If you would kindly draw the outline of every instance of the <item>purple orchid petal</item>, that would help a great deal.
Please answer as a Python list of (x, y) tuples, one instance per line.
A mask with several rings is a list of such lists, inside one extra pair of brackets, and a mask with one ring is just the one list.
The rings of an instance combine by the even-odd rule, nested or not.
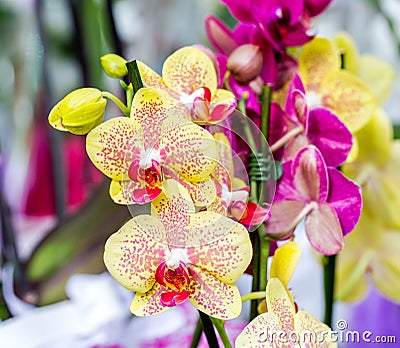
[(298, 200), (305, 202), (315, 201), (321, 203), (325, 202), (328, 196), (329, 186), (328, 171), (323, 157), (320, 151), (314, 145), (310, 145), (299, 151), (292, 164), (293, 180), (294, 185), (298, 193)]
[(299, 46), (303, 45), (308, 42), (314, 38), (314, 35), (312, 35), (308, 34), (309, 27), (302, 23), (300, 22), (295, 25), (291, 27), (290, 28), (282, 39), (283, 46), (286, 47), (295, 46)]
[(250, 86), (246, 85), (242, 85), (237, 82), (232, 75), (229, 78), (229, 86), (232, 92), (233, 92), (237, 99), (241, 100), (245, 91), (248, 95), (248, 97), (246, 103), (246, 108), (252, 110), (256, 113), (259, 114), (261, 110), (261, 106), (259, 101), (258, 100), (257, 96)]
[(285, 53), (281, 54), (279, 54), (276, 52), (274, 53), (278, 55), (278, 58), (275, 59), (278, 63), (278, 77), (276, 81), (275, 80), (274, 90), (278, 90), (283, 87), (286, 83), (292, 79), (296, 72), (298, 68), (298, 63), (296, 59), (289, 55)]
[[(281, 138), (287, 131), (287, 127), (286, 122), (285, 115), (281, 107), (278, 103), (273, 102), (271, 105), (269, 125), (269, 136), (268, 140), (269, 144), (273, 144)], [(282, 158), (284, 148), (280, 148), (274, 152), (274, 157), (276, 161)]]
[(250, 23), (254, 22), (254, 19), (252, 10), (250, 5), (251, 1), (252, 0), (221, 0), (221, 2), (225, 4), (229, 9), (232, 15), (240, 21), (247, 23)]
[(328, 166), (336, 167), (344, 163), (352, 147), (353, 141), (352, 135), (345, 125), (339, 120), (339, 118), (328, 110), (323, 108), (317, 108), (312, 110), (309, 114), (306, 127), (306, 134), (311, 143), (315, 145), (321, 152)]
[(232, 32), (226, 27), (224, 23), (217, 18), (213, 16), (208, 16), (205, 21), (205, 27), (207, 35), (213, 47), (223, 54), (228, 55), (239, 45), (234, 38)]
[(304, 2), (301, 0), (294, 1), (292, 0), (267, 0), (269, 1), (261, 0), (253, 0), (251, 5), (254, 15), (258, 20), (262, 22), (267, 19), (271, 16), (279, 16), (279, 10), (281, 13), (284, 8), (290, 15), (290, 20), (289, 25), (293, 25), (297, 23), (301, 17), (303, 13), (304, 9)]
[(294, 180), (292, 170), (293, 161), (287, 161), (282, 164), (282, 176), (277, 187), (276, 194), (275, 192), (274, 202), (284, 201), (285, 200), (289, 200), (298, 201), (298, 193), (294, 185), (293, 180)]
[(254, 24), (250, 24), (240, 23), (233, 29), (232, 36), (236, 42), (240, 45), (248, 44), (254, 32), (258, 30), (256, 25)]
[(222, 54), (217, 54), (216, 56), (217, 66), (218, 84), (218, 88), (222, 88), (223, 85), (225, 81), (225, 76), (227, 71), (227, 56), (226, 56)]
[(328, 168), (329, 178), (331, 186), (327, 201), (332, 208), (336, 211), (344, 234), (345, 235), (352, 231), (359, 220), (362, 207), (362, 197), (360, 188), (352, 181), (348, 179), (340, 172), (334, 168)]
[(339, 253), (343, 247), (344, 241), (340, 222), (334, 209), (327, 204), (320, 204), (317, 209), (312, 210), (307, 216), (305, 222), (305, 229), (308, 239), (315, 250), (324, 255), (331, 255)]
[(301, 124), (305, 125), (305, 119), (308, 112), (308, 108), (306, 98), (306, 94), (304, 86), (298, 74), (296, 73), (289, 86), (287, 97), (285, 105), (285, 111), (289, 119), (296, 125)]
[(300, 150), (310, 145), (310, 141), (309, 140), (305, 135), (304, 133), (298, 135), (290, 141), (289, 142), (284, 148), (284, 152), (283, 156), (285, 160), (293, 160), (296, 156)]
[(318, 15), (324, 11), (330, 4), (333, 0), (305, 0), (305, 5), (306, 11), (310, 17), (314, 17)]

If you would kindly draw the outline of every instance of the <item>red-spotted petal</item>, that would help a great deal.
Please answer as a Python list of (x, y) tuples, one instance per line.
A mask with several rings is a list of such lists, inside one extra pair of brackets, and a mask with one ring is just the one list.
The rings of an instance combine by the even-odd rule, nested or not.
[(189, 262), (207, 271), (218, 279), (227, 283), (232, 283), (238, 279), (244, 272), (251, 261), (252, 253), (252, 248), (248, 233), (243, 225), (228, 218), (212, 212), (201, 212), (191, 216), (191, 223), (190, 234), (193, 242), (197, 239), (199, 244), (194, 246), (187, 249), (187, 255)]
[(138, 292), (145, 292), (151, 289), (155, 281), (155, 273), (158, 266), (165, 258), (168, 249), (166, 245), (156, 240), (151, 236), (165, 234), (164, 226), (156, 218), (149, 216), (142, 215), (132, 219), (123, 226), (120, 230), (109, 237), (105, 246), (104, 259), (105, 264), (110, 273), (121, 285), (130, 290)]
[(198, 89), (206, 86), (210, 91), (213, 97), (217, 88), (217, 75), (212, 60), (202, 51), (197, 48), (191, 46), (181, 48), (168, 57), (164, 63), (162, 74), (165, 84), (170, 88), (179, 94), (188, 96)]
[(261, 206), (254, 202), (248, 202), (247, 205), (245, 215), (240, 220), (241, 223), (245, 225), (250, 226), (258, 225), (264, 222), (271, 216), (270, 209), (271, 208), (265, 208)]
[(86, 149), (89, 157), (96, 167), (101, 170), (104, 174), (113, 179), (121, 180), (126, 170), (126, 158), (130, 156), (132, 151), (142, 146), (141, 130), (139, 124), (128, 118), (124, 117), (117, 117), (103, 123), (94, 129), (87, 135), (86, 142)]
[(162, 313), (171, 308), (172, 307), (164, 305), (161, 301), (161, 297), (163, 293), (170, 291), (168, 288), (157, 283), (155, 283), (153, 287), (146, 293), (136, 293), (136, 294), (130, 306), (130, 309), (133, 314), (137, 316), (150, 316)]
[(193, 283), (191, 289), (193, 292), (189, 298), (190, 302), (198, 309), (208, 315), (217, 319), (228, 320), (238, 317), (242, 308), (242, 303), (239, 291), (235, 284), (227, 284), (221, 281), (206, 271), (193, 265), (188, 266)]

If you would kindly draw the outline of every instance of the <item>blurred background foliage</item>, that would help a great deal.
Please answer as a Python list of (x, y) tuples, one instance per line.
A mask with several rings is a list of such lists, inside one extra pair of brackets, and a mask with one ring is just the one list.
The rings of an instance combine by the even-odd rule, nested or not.
[[(64, 285), (73, 273), (98, 273), (104, 271), (102, 252), (106, 238), (129, 218), (128, 209), (112, 203), (108, 196), (108, 186), (87, 159), (84, 148), (84, 139), (55, 131), (47, 124), (47, 115), (52, 106), (71, 90), (85, 86), (92, 86), (118, 94), (119, 84), (102, 73), (99, 57), (109, 52), (117, 53), (128, 59), (140, 59), (159, 71), (164, 58), (184, 44), (207, 43), (203, 26), (205, 15), (215, 13), (233, 27), (235, 21), (217, 0), (198, 1), (188, 0), (0, 0), (0, 164), (1, 244), (0, 318), (5, 319), (19, 311), (13, 307), (17, 299), (10, 295), (15, 292), (23, 301), (37, 305), (49, 304), (65, 298)], [(395, 47), (397, 62), (391, 61), (398, 70), (399, 36), (399, 24), (385, 5), (388, 1), (369, 0), (349, 1), (335, 0), (332, 7), (316, 26), (325, 28), (326, 33), (346, 29), (362, 38), (366, 35), (352, 21), (350, 6), (361, 6), (368, 16), (379, 14), (390, 37), (390, 44), (383, 40), (380, 47), (376, 44), (377, 52)], [(117, 114), (117, 110), (109, 105), (106, 112), (109, 117)], [(400, 113), (388, 111), (393, 119), (400, 122)], [(398, 101), (392, 98), (392, 111)], [(371, 49), (364, 41), (364, 49)]]

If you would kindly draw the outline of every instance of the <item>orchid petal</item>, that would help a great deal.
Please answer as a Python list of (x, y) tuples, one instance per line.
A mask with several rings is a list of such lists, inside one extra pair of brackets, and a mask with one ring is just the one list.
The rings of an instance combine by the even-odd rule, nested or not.
[(372, 279), (375, 285), (380, 291), (391, 299), (397, 302), (400, 302), (400, 258), (397, 257), (400, 244), (400, 234), (396, 231), (389, 231), (384, 233), (382, 247), (377, 254), (375, 259), (370, 263)]
[(298, 200), (298, 192), (294, 186), (293, 181), (293, 176), (292, 169), (293, 161), (285, 161), (282, 165), (282, 176), (280, 180), (275, 194), (274, 201), (291, 200), (295, 201)]
[(181, 95), (189, 95), (198, 89), (204, 87), (209, 88), (213, 97), (217, 88), (217, 77), (214, 65), (211, 59), (202, 51), (194, 47), (183, 47), (175, 52), (164, 61), (162, 76), (167, 86)]
[(319, 89), (323, 79), (326, 74), (331, 71), (338, 71), (340, 67), (340, 62), (339, 57), (333, 44), (328, 39), (320, 38), (316, 38), (305, 45), (299, 58), (299, 73), (305, 86), (307, 91), (312, 90), (314, 91)]
[(90, 159), (97, 168), (101, 170), (104, 174), (113, 179), (121, 180), (125, 172), (126, 163), (125, 162), (127, 153), (135, 146), (140, 147), (142, 140), (140, 136), (140, 130), (137, 123), (125, 117), (117, 117), (103, 123), (95, 128), (87, 135), (86, 142), (86, 149)]
[(217, 122), (222, 120), (229, 116), (233, 111), (235, 109), (237, 104), (235, 95), (230, 91), (222, 89), (217, 89), (215, 94), (212, 100), (211, 106), (211, 110), (209, 122)]
[(165, 260), (166, 251), (168, 250), (167, 245), (157, 241), (151, 236), (165, 233), (163, 225), (155, 218), (150, 216), (142, 215), (134, 218), (129, 221), (117, 232), (110, 236), (105, 245), (104, 260), (106, 266), (111, 275), (123, 286), (130, 290), (138, 292), (146, 292), (150, 290), (155, 282), (155, 272), (160, 263)]
[(190, 221), (189, 213), (194, 213), (195, 208), (191, 198), (187, 190), (175, 180), (170, 179), (163, 182), (163, 191), (152, 203), (152, 214), (157, 216), (164, 225), (166, 229), (168, 244), (184, 246), (187, 240), (188, 228)]
[(322, 105), (330, 110), (339, 117), (339, 118), (347, 127), (352, 133), (362, 128), (371, 118), (376, 107), (375, 100), (368, 87), (355, 76), (343, 70), (328, 72), (321, 81), (321, 87), (319, 91)]
[(169, 167), (179, 174), (180, 177), (191, 182), (199, 182), (207, 179), (214, 169), (217, 163), (218, 156), (214, 139), (210, 133), (204, 129), (192, 123), (187, 123), (161, 132), (159, 148), (165, 157), (165, 161), (164, 165)]
[[(197, 237), (200, 242), (203, 240), (209, 244), (201, 244), (188, 248), (187, 253), (189, 262), (205, 270), (218, 279), (226, 283), (233, 283), (242, 275), (250, 263), (252, 255), (252, 247), (248, 233), (246, 229), (243, 225), (221, 215), (211, 212), (201, 212), (191, 216), (191, 227), (190, 234)], [(230, 251), (235, 249), (235, 253)]]
[(298, 192), (298, 197), (305, 202), (315, 201), (320, 202), (324, 202), (328, 196), (329, 182), (327, 168), (323, 157), (320, 151), (315, 146), (310, 145), (299, 152), (293, 162), (294, 180), (294, 184)]
[(389, 118), (382, 109), (376, 111), (371, 119), (356, 135), (358, 141), (360, 145), (357, 160), (357, 162), (368, 163), (373, 163), (379, 166), (381, 166), (387, 163), (389, 159), (393, 140), (393, 128)]
[(260, 224), (264, 222), (271, 217), (270, 208), (265, 208), (261, 206), (254, 202), (249, 201), (247, 204), (245, 211), (246, 216), (240, 219), (240, 223), (244, 224), (246, 226), (255, 226)]
[(303, 133), (298, 135), (289, 141), (284, 148), (284, 151), (283, 156), (285, 160), (286, 161), (293, 160), (299, 152), (300, 150), (305, 148), (311, 144), (312, 144), (309, 138)]
[(395, 72), (392, 67), (392, 66), (387, 63), (372, 56), (367, 55), (363, 55), (360, 59), (360, 71), (359, 76), (364, 83), (370, 88), (375, 98), (376, 102), (378, 106), (382, 106), (388, 98), (392, 90), (393, 85), (395, 78)]
[(328, 168), (329, 176), (329, 180), (331, 184), (329, 195), (327, 201), (331, 207), (335, 210), (340, 222), (343, 233), (344, 236), (353, 230), (359, 220), (362, 206), (362, 200), (360, 188), (352, 181), (348, 179), (340, 172), (334, 168)]
[(276, 315), (267, 312), (259, 315), (248, 324), (235, 340), (235, 347), (238, 348), (261, 347), (264, 348), (273, 348), (277, 346), (273, 339), (278, 337), (277, 333), (281, 331), (281, 323), (279, 319)]
[(214, 16), (208, 16), (205, 21), (205, 25), (207, 36), (211, 43), (213, 47), (217, 49), (221, 53), (225, 55), (229, 55), (238, 45), (238, 44), (234, 38), (232, 32), (226, 27), (224, 23)]
[(321, 152), (328, 166), (336, 167), (344, 163), (349, 154), (352, 147), (352, 135), (345, 126), (338, 118), (338, 117), (326, 109), (321, 108), (318, 108), (311, 110), (307, 121), (306, 134), (312, 144), (314, 144)]
[(218, 153), (218, 164), (215, 169), (214, 174), (215, 178), (218, 180), (221, 185), (224, 184), (229, 188), (232, 182), (234, 175), (234, 170), (232, 152), (231, 145), (226, 135), (222, 132), (218, 132), (213, 135), (216, 142), (217, 149)]
[(239, 291), (235, 284), (227, 284), (221, 281), (202, 269), (193, 265), (188, 265), (189, 272), (192, 278), (192, 289), (193, 293), (190, 295), (189, 299), (193, 306), (208, 315), (217, 319), (228, 320), (238, 317), (241, 312), (242, 307), (242, 303)]
[(294, 322), (295, 308), (284, 286), (278, 278), (269, 278), (266, 289), (266, 297), (268, 312), (273, 314), (277, 316), (280, 320), (282, 324), (281, 330), (287, 333), (290, 333), (294, 331)]
[(350, 35), (345, 32), (340, 32), (335, 36), (333, 40), (339, 51), (342, 58), (342, 68), (358, 76), (359, 74), (360, 66), (358, 49), (354, 40)]
[(161, 295), (165, 292), (169, 292), (170, 289), (157, 283), (155, 283), (152, 289), (151, 289), (145, 293), (136, 293), (136, 294), (130, 306), (130, 310), (134, 315), (139, 316), (150, 316), (154, 315), (159, 314), (166, 311), (172, 307), (163, 305), (161, 301)]
[(318, 15), (324, 11), (330, 4), (333, 1), (331, 0), (305, 0), (305, 7), (307, 10), (310, 17), (314, 17)]
[(249, 0), (237, 1), (239, 0), (221, 0), (229, 9), (229, 10), (235, 18), (236, 18), (241, 22), (250, 23), (254, 22), (253, 12), (251, 7), (250, 5), (251, 1)]
[(300, 246), (296, 242), (290, 241), (279, 247), (276, 251), (275, 251), (270, 270), (270, 278), (278, 278), (286, 288), (294, 272), (300, 258), (301, 252)]
[(298, 336), (305, 339), (300, 339), (300, 347), (307, 348), (333, 348), (337, 347), (337, 343), (334, 341), (332, 339), (331, 329), (325, 324), (321, 322), (316, 318), (312, 315), (305, 311), (301, 310), (297, 312), (294, 318), (294, 324), (296, 332)]
[(109, 191), (111, 197), (115, 203), (120, 204), (143, 204), (148, 203), (152, 201), (161, 193), (162, 189), (158, 187), (151, 188), (146, 186), (139, 182), (130, 180), (125, 180), (121, 181), (117, 180), (112, 180)]
[(327, 204), (320, 204), (317, 209), (315, 209), (308, 214), (305, 221), (305, 229), (308, 239), (315, 250), (324, 255), (331, 255), (339, 253), (343, 247), (344, 241), (341, 225), (335, 210)]
[(142, 81), (146, 87), (151, 87), (158, 90), (158, 91), (162, 91), (168, 93), (168, 89), (163, 80), (162, 77), (149, 67), (145, 64), (140, 61), (137, 61), (137, 63), (141, 77)]
[(304, 203), (296, 201), (286, 201), (277, 202), (273, 203), (271, 209), (271, 216), (267, 222), (266, 228), (267, 234), (275, 238), (279, 239), (288, 237), (293, 234), (293, 232), (296, 226), (292, 224), (293, 222), (303, 209), (306, 205)]
[(179, 181), (188, 191), (196, 207), (206, 207), (210, 205), (213, 201), (217, 195), (216, 188), (214, 181), (210, 179), (197, 183), (193, 183), (187, 182), (181, 180)]

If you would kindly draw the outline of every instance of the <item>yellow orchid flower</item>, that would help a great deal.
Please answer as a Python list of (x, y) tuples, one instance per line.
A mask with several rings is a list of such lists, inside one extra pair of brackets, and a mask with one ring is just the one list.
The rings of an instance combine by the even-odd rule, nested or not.
[(321, 322), (308, 312), (301, 310), (296, 312), (296, 309), (287, 292), (285, 287), (278, 278), (270, 278), (267, 284), (266, 293), (266, 297), (268, 312), (261, 314), (251, 321), (236, 339), (235, 344), (236, 348), (248, 347), (249, 348), (284, 348), (296, 347), (319, 348), (332, 348), (338, 346), (333, 340), (331, 329), (326, 325)]
[(178, 50), (168, 57), (164, 63), (162, 71), (162, 77), (142, 62), (138, 62), (138, 66), (140, 71), (143, 82), (147, 87), (153, 87), (158, 89), (166, 95), (172, 104), (182, 104), (189, 108), (193, 121), (201, 124), (214, 123), (220, 121), (225, 118), (233, 111), (236, 106), (236, 98), (232, 92), (222, 89), (217, 89), (217, 74), (212, 60), (201, 50), (192, 46), (188, 46)]
[(152, 88), (143, 88), (136, 93), (133, 100), (130, 117), (117, 117), (107, 121), (92, 130), (88, 135), (86, 141), (87, 152), (94, 165), (111, 179), (110, 194), (113, 200), (118, 204), (146, 203), (152, 200), (162, 192), (162, 181), (170, 177), (176, 177), (189, 182), (196, 183), (207, 179), (216, 166), (217, 158), (213, 137), (209, 132), (189, 121), (182, 121), (182, 109), (168, 108), (159, 92)]
[(366, 212), (383, 221), (390, 227), (400, 229), (400, 216), (398, 212), (400, 211), (400, 183), (398, 179), (398, 174), (400, 170), (400, 141), (393, 141), (393, 130), (390, 121), (381, 109), (363, 129), (357, 133), (357, 137), (359, 144), (359, 154), (356, 160), (351, 163), (343, 165), (342, 169), (344, 174), (349, 178), (354, 180), (361, 186), (364, 204), (363, 208)]
[(68, 131), (71, 133), (78, 135), (86, 134), (91, 130), (101, 123), (104, 117), (104, 112), (106, 104), (106, 99), (104, 99), (100, 90), (93, 88), (82, 88), (73, 91), (70, 93), (54, 106), (49, 115), (48, 120), (51, 126), (60, 131)]
[(355, 229), (346, 239), (346, 243), (344, 248), (338, 256), (335, 287), (336, 298), (339, 300), (349, 302), (360, 300), (366, 295), (369, 281), (373, 283), (378, 290), (393, 301), (400, 303), (400, 259), (398, 256), (398, 251), (400, 247), (400, 230), (388, 228), (383, 220), (371, 215), (364, 210), (359, 223)]
[(299, 57), (299, 66), (298, 71), (306, 90), (306, 97), (310, 107), (320, 106), (325, 107), (338, 116), (352, 133), (360, 129), (369, 121), (376, 107), (374, 97), (369, 89), (358, 77), (351, 73), (341, 69), (341, 63), (337, 49), (333, 43), (327, 39), (323, 38), (315, 38), (304, 46)]
[(104, 260), (107, 268), (113, 277), (124, 287), (136, 292), (130, 308), (133, 314), (140, 316), (149, 316), (163, 312), (176, 305), (188, 300), (198, 309), (212, 317), (227, 320), (237, 317), (241, 311), (241, 299), (238, 289), (234, 283), (243, 273), (251, 261), (252, 247), (247, 230), (240, 224), (219, 214), (205, 211), (194, 214), (195, 208), (187, 191), (177, 181), (169, 180), (164, 183), (164, 191), (152, 204), (152, 216), (142, 215), (135, 217), (109, 238), (105, 247)]
[(369, 55), (360, 55), (354, 41), (351, 36), (344, 32), (340, 32), (335, 36), (333, 40), (338, 49), (339, 53), (342, 57), (343, 68), (357, 76), (368, 86), (373, 94), (378, 107), (382, 106), (389, 96), (390, 92), (391, 92), (395, 77), (394, 69), (388, 63)]
[[(213, 135), (216, 142), (216, 149), (217, 147), (219, 161), (212, 174), (215, 186), (215, 198), (207, 208), (208, 211), (213, 211), (230, 217), (238, 221), (246, 226), (256, 226), (267, 220), (269, 216), (269, 208), (261, 206), (254, 202), (249, 201), (249, 187), (242, 179), (235, 176), (235, 159), (238, 167), (239, 171), (247, 172), (246, 171), (242, 162), (236, 155), (234, 159), (231, 145), (227, 136), (223, 132), (218, 132)], [(243, 168), (239, 168), (240, 164)]]

